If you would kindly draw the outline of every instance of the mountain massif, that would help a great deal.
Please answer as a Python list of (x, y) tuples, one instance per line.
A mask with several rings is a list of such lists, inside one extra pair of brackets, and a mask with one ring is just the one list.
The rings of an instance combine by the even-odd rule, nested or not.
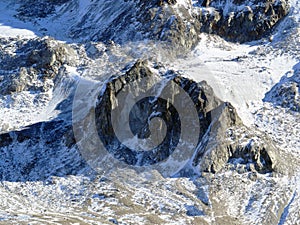
[(184, 0), (117, 0), (113, 1), (95, 0), (67, 0), (11, 1), (7, 0), (0, 3), (0, 144), (0, 224), (245, 224), (295, 224), (299, 221), (300, 155), (300, 80), (299, 47), (300, 33), (299, 2), (284, 0), (271, 1), (249, 0), (203, 0), (198, 1)]

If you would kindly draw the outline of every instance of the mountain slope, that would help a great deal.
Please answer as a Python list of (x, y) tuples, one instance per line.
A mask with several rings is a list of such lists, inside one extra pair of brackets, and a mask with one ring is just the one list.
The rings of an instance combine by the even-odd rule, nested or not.
[[(299, 109), (299, 1), (294, 1), (286, 5), (286, 1), (264, 2), (256, 1), (186, 1), (98, 1), (2, 1), (0, 21), (0, 155), (0, 224), (60, 224), (65, 223), (104, 224), (296, 224), (299, 219), (299, 156), (300, 152), (299, 131), (300, 118)], [(184, 133), (184, 119), (177, 115), (181, 112), (192, 119), (188, 99), (195, 105), (197, 117), (193, 125), (188, 124)], [(110, 111), (129, 112), (129, 117), (117, 117), (116, 127), (109, 123)], [(188, 140), (176, 156), (172, 151), (183, 132)], [(153, 143), (147, 141), (152, 134), (159, 134), (152, 140), (156, 145), (163, 141), (159, 148), (142, 152), (137, 148), (151, 147)], [(136, 93), (147, 98), (132, 102), (130, 95)], [(182, 108), (169, 106), (181, 97)], [(160, 99), (163, 90), (167, 90), (167, 100)], [(113, 135), (113, 131), (124, 128), (125, 132)], [(183, 88), (185, 95), (181, 95), (178, 86)], [(128, 128), (124, 122), (130, 122), (134, 125)], [(197, 120), (200, 125), (198, 133)]]

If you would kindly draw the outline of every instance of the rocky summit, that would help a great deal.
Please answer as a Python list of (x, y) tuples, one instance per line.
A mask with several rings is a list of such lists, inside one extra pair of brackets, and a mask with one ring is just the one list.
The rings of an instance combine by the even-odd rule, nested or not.
[(300, 192), (300, 116), (299, 77), (300, 3), (296, 0), (261, 1), (257, 0), (160, 0), (72, 1), (66, 0), (12, 1), (0, 1), (0, 224), (223, 224), (297, 224), (299, 220)]

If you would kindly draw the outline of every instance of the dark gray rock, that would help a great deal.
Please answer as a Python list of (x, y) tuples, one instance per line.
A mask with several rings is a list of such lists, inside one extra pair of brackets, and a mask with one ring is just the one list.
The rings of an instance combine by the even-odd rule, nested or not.
[[(12, 93), (24, 91), (45, 92), (51, 88), (51, 82), (46, 81), (54, 80), (61, 69), (63, 65), (72, 65), (76, 64), (76, 52), (68, 46), (57, 42), (49, 38), (24, 40), (19, 40), (15, 39), (10, 41), (16, 41), (14, 53), (13, 57), (7, 48), (0, 49), (1, 60), (0, 69), (0, 77), (1, 81), (0, 86), (0, 95), (7, 95)], [(0, 41), (3, 46), (9, 45), (4, 37)]]
[[(244, 172), (254, 170), (260, 173), (265, 173), (274, 171), (279, 161), (276, 153), (276, 149), (270, 140), (262, 134), (245, 127), (233, 107), (230, 103), (222, 103), (214, 94), (210, 86), (205, 82), (197, 83), (174, 73), (168, 75), (169, 79), (175, 82), (185, 90), (193, 101), (197, 110), (201, 129), (199, 135), (199, 142), (194, 161), (195, 165), (199, 165), (200, 170), (206, 172), (217, 172), (224, 168), (227, 163), (234, 165), (235, 169), (239, 165), (244, 165), (245, 169)], [(148, 67), (146, 62), (139, 61), (123, 75), (119, 77), (113, 77), (106, 85), (103, 95), (99, 96), (95, 110), (96, 116), (96, 124), (99, 136), (107, 149), (114, 157), (131, 165), (151, 165), (164, 160), (172, 153), (172, 149), (177, 146), (180, 129), (180, 120), (176, 114), (176, 110), (158, 99), (147, 99), (139, 104), (134, 109), (133, 117), (129, 118), (129, 122), (136, 121), (131, 128), (141, 138), (149, 137), (149, 128), (147, 123), (153, 114), (161, 116), (167, 125), (167, 137), (164, 142), (152, 151), (141, 152), (130, 149), (119, 141), (115, 134), (112, 124), (111, 114), (113, 110), (118, 110), (126, 108), (126, 102), (116, 100), (116, 95), (126, 89), (127, 85), (146, 78), (148, 79), (148, 86), (158, 81), (157, 78)], [(162, 112), (169, 113), (168, 116), (160, 115), (158, 109)], [(130, 89), (124, 92), (131, 93), (135, 91)], [(173, 98), (179, 97), (173, 92)], [(125, 121), (119, 121), (120, 124)], [(184, 105), (184, 98), (182, 101)]]
[(300, 112), (300, 62), (293, 67), (294, 73), (292, 76), (288, 77), (284, 76), (279, 83), (274, 86), (265, 96), (264, 101), (273, 103), (276, 106), (280, 106), (286, 108), (287, 108), (293, 111)]
[(108, 42), (112, 40), (116, 43), (123, 44), (148, 40), (165, 42), (178, 53), (195, 47), (199, 40), (199, 33), (204, 32), (219, 35), (227, 40), (237, 42), (245, 42), (259, 39), (271, 32), (272, 28), (289, 12), (289, 6), (287, 0), (271, 1), (261, 1), (257, 0), (243, 1), (229, 1), (223, 0), (202, 1), (192, 4), (191, 0), (182, 4), (174, 0), (154, 0), (146, 1), (142, 0), (128, 1), (117, 0), (112, 4), (107, 1), (94, 1), (87, 5), (87, 9), (83, 12), (78, 3), (71, 1), (26, 1), (21, 4), (17, 17), (27, 20), (33, 20), (37, 17), (44, 17), (51, 16), (55, 11), (55, 5), (63, 5), (64, 10), (60, 11), (59, 17), (63, 18), (66, 13), (72, 12), (72, 15), (82, 15), (70, 23), (70, 28), (66, 31), (66, 35), (77, 41), (97, 41)]
[[(158, 117), (162, 118), (166, 122), (167, 130), (167, 135), (161, 144), (156, 148), (151, 151), (140, 151), (131, 150), (119, 141), (115, 134), (112, 123), (111, 114), (114, 109), (122, 111), (127, 105), (126, 98), (121, 101), (116, 99), (116, 95), (122, 91), (130, 93), (136, 92), (130, 86), (128, 90), (124, 90), (130, 85), (140, 81), (138, 80), (146, 79), (146, 85), (150, 87), (158, 81), (157, 75), (153, 74), (147, 65), (145, 61), (137, 61), (125, 74), (119, 77), (114, 77), (107, 83), (103, 95), (99, 96), (97, 105), (95, 109), (96, 119), (96, 124), (98, 131), (100, 137), (105, 146), (116, 158), (124, 160), (127, 164), (134, 165), (151, 165), (164, 160), (171, 154), (178, 144), (181, 130), (179, 115), (175, 108), (166, 100), (154, 97), (158, 94), (156, 89), (151, 92), (153, 97), (147, 97), (137, 102), (131, 112), (130, 117), (128, 122), (131, 123), (131, 130), (141, 138), (147, 138), (150, 132), (148, 122), (153, 118), (153, 114)], [(195, 82), (186, 78), (180, 76), (174, 72), (168, 71), (168, 82), (174, 82), (187, 92), (194, 103), (198, 113), (201, 130), (199, 134), (199, 141), (206, 132), (212, 119), (207, 115), (209, 105), (208, 98), (204, 92), (204, 88)], [(172, 98), (180, 97), (179, 93), (173, 92)], [(185, 105), (185, 99), (181, 99), (182, 105)], [(126, 121), (119, 121), (120, 125)], [(164, 91), (164, 87), (159, 93)], [(188, 110), (185, 115), (189, 115)], [(218, 101), (216, 97), (212, 96), (214, 98)], [(142, 88), (138, 86), (136, 88)]]
[(18, 10), (18, 14), (15, 16), (23, 20), (31, 20), (37, 18), (44, 18), (54, 13), (55, 11), (55, 6), (60, 5), (69, 1), (70, 0), (40, 0), (36, 1), (24, 0), (26, 1), (21, 1), (21, 5)]
[(158, 0), (157, 3), (159, 6), (162, 6), (166, 3), (170, 5), (173, 5), (177, 3), (177, 0)]
[[(272, 172), (276, 169), (280, 161), (274, 146), (271, 141), (260, 133), (251, 130), (243, 125), (234, 108), (228, 103), (224, 103), (215, 96), (211, 87), (205, 82), (198, 83), (182, 76), (174, 71), (167, 71), (162, 74), (155, 74), (146, 61), (139, 60), (133, 66), (129, 67), (123, 75), (111, 77), (106, 83), (105, 87), (100, 93), (94, 109), (95, 123), (98, 134), (84, 134), (88, 139), (88, 143), (94, 142), (93, 138), (100, 138), (106, 149), (113, 157), (130, 165), (141, 166), (152, 165), (165, 160), (172, 154), (178, 143), (181, 132), (181, 120), (176, 109), (170, 102), (172, 98), (180, 98), (184, 115), (189, 115), (189, 108), (185, 108), (187, 98), (183, 98), (175, 91), (170, 93), (169, 99), (161, 99), (158, 94), (163, 92), (170, 81), (181, 87), (188, 95), (194, 104), (200, 124), (200, 131), (194, 133), (192, 125), (189, 131), (198, 138), (198, 143), (193, 160), (195, 166), (201, 171), (214, 173), (224, 169), (229, 165), (233, 165), (232, 168), (242, 172), (249, 171), (263, 173)], [(64, 86), (69, 94), (67, 98), (59, 103), (56, 107), (62, 111), (56, 118), (50, 121), (37, 123), (17, 131), (0, 134), (0, 180), (25, 180), (44, 179), (54, 175), (61, 176), (78, 173), (89, 168), (85, 163), (83, 156), (84, 152), (78, 152), (77, 143), (82, 141), (75, 138), (74, 130), (83, 128), (72, 123), (72, 102), (76, 84), (72, 83), (68, 84), (61, 80), (60, 86)], [(129, 122), (131, 131), (141, 139), (147, 138), (152, 133), (148, 122), (157, 116), (163, 119), (166, 125), (166, 134), (162, 142), (152, 150), (144, 151), (129, 148), (119, 140), (112, 125), (111, 113), (127, 107), (129, 101), (115, 97), (122, 92), (129, 93), (142, 92), (163, 78), (167, 80), (154, 89), (150, 89), (150, 95), (135, 103), (130, 112), (129, 119), (124, 122), (120, 116), (117, 121), (117, 126), (123, 126), (123, 123)], [(134, 86), (139, 80), (144, 80), (143, 86)], [(181, 175), (184, 175), (188, 168), (184, 168)], [(93, 120), (89, 120), (86, 126), (90, 126)], [(160, 132), (163, 128), (156, 127)]]
[(35, 124), (18, 131), (11, 132), (4, 134), (0, 134), (1, 143), (0, 148), (1, 159), (0, 160), (0, 181), (31, 181), (44, 180), (52, 176), (62, 176), (78, 174), (85, 170), (89, 170), (85, 162), (81, 157), (80, 154), (74, 146), (66, 146), (67, 138), (71, 135), (67, 133), (72, 131), (72, 127), (64, 121), (60, 120), (55, 120), (48, 122), (43, 122)]
[(282, 18), (288, 14), (289, 10), (288, 1), (284, 0), (276, 1), (267, 1), (263, 2), (258, 0), (244, 1), (237, 1), (229, 2), (224, 0), (218, 1), (213, 0), (211, 1), (206, 1), (206, 6), (215, 8), (212, 14), (206, 14), (199, 18), (204, 25), (201, 29), (203, 32), (214, 33), (219, 35), (230, 41), (245, 42), (259, 39), (269, 32)]
[(244, 170), (239, 172), (245, 172), (254, 170), (260, 173), (266, 173), (271, 172), (277, 169), (280, 161), (277, 152), (276, 148), (270, 139), (260, 132), (248, 128), (244, 126), (236, 111), (230, 103), (224, 103), (211, 111), (212, 116), (214, 119), (210, 127), (210, 129), (203, 138), (198, 148), (198, 153), (195, 159), (195, 163), (199, 165), (202, 172), (218, 172), (224, 168), (226, 164), (231, 164), (236, 170), (242, 166)]
[[(100, 30), (91, 39), (100, 41), (111, 40), (123, 44), (130, 41), (141, 41), (145, 39), (167, 42), (175, 49), (179, 48), (183, 50), (193, 48), (199, 39), (197, 33), (200, 29), (200, 23), (194, 20), (186, 9), (181, 9), (181, 15), (172, 7), (177, 1), (159, 1), (154, 0), (150, 1), (141, 1), (129, 2), (127, 6), (124, 6), (124, 11), (109, 24), (106, 29)], [(83, 30), (79, 30), (77, 25), (72, 28), (71, 33), (76, 35), (72, 37), (77, 37), (82, 36)], [(84, 20), (79, 23), (82, 24), (86, 23)], [(136, 24), (133, 27), (132, 23)]]

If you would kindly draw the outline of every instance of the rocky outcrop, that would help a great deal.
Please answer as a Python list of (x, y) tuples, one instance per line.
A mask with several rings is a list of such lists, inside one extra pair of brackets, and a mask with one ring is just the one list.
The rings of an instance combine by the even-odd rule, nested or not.
[[(190, 49), (195, 46), (199, 39), (198, 35), (200, 28), (200, 23), (192, 18), (187, 9), (182, 8), (179, 15), (177, 8), (176, 1), (159, 1), (153, 0), (151, 1), (137, 1), (125, 3), (119, 3), (122, 4), (122, 9), (118, 14), (114, 14), (115, 18), (107, 18), (103, 18), (104, 23), (111, 22), (104, 26), (104, 29), (99, 29), (97, 22), (93, 25), (98, 32), (92, 36), (92, 40), (103, 41), (112, 40), (118, 43), (124, 44), (128, 42), (146, 40), (144, 39), (167, 42), (175, 49), (179, 48), (184, 49)], [(82, 20), (71, 28), (71, 33), (74, 38), (82, 36), (84, 31), (78, 25), (83, 25), (87, 22)], [(106, 10), (115, 10), (113, 6), (107, 4)], [(91, 21), (95, 19), (91, 15), (87, 15)]]
[[(179, 92), (169, 93), (168, 86), (173, 82), (179, 86), (188, 93), (196, 108), (200, 125), (200, 132), (195, 133), (200, 140), (207, 130), (211, 120), (207, 113), (211, 104), (215, 105), (220, 101), (213, 95), (208, 97), (204, 91), (206, 87), (202, 86), (191, 80), (180, 76), (173, 71), (168, 71), (167, 80), (157, 88), (148, 92), (144, 90), (145, 86), (150, 87), (160, 82), (161, 78), (150, 70), (145, 61), (137, 61), (125, 74), (119, 77), (112, 78), (106, 85), (103, 95), (99, 96), (97, 105), (95, 110), (97, 131), (106, 148), (117, 158), (126, 162), (127, 164), (140, 166), (145, 165), (151, 165), (164, 160), (169, 157), (177, 146), (180, 138), (182, 126), (179, 113), (176, 108), (172, 105), (171, 100), (175, 98), (179, 98), (182, 105), (187, 105), (186, 99), (181, 96)], [(149, 122), (154, 118), (159, 117), (163, 119), (166, 124), (166, 136), (160, 144), (153, 149), (146, 151), (138, 151), (135, 149), (130, 149), (123, 144), (116, 136), (111, 115), (115, 110), (119, 111), (115, 114), (119, 117), (116, 122), (119, 127), (128, 122), (134, 134), (141, 138), (146, 138), (150, 136), (151, 132), (149, 126)], [(129, 120), (122, 116), (122, 112), (128, 105), (128, 95), (136, 92), (140, 95), (145, 94), (145, 98), (140, 99), (134, 106), (130, 113)], [(161, 99), (160, 94), (166, 92), (170, 95), (168, 99)], [(180, 108), (187, 117), (190, 109)], [(121, 99), (116, 99), (119, 92), (125, 92)], [(133, 85), (142, 81), (142, 84)]]
[(163, 6), (165, 2), (166, 3), (170, 5), (175, 5), (177, 2), (177, 0), (158, 0), (157, 3), (159, 6)]
[[(212, 90), (205, 82), (197, 83), (186, 78), (182, 77), (175, 73), (168, 71), (168, 81), (172, 81), (182, 87), (192, 100), (197, 110), (200, 124), (200, 129), (198, 141), (198, 145), (194, 160), (195, 165), (199, 165), (200, 171), (209, 172), (217, 172), (224, 168), (227, 164), (235, 165), (235, 167), (243, 168), (244, 172), (253, 170), (262, 173), (271, 172), (276, 168), (278, 161), (278, 157), (276, 154), (276, 149), (268, 138), (263, 135), (244, 126), (237, 114), (235, 110), (230, 103), (224, 103), (216, 98)], [(113, 128), (112, 115), (112, 111), (125, 109), (127, 105), (126, 98), (121, 101), (115, 97), (121, 92), (130, 93), (137, 91), (133, 89), (126, 90), (126, 86), (141, 80), (147, 79), (147, 85), (152, 85), (159, 81), (159, 77), (151, 71), (145, 62), (139, 61), (123, 75), (119, 77), (112, 78), (106, 85), (103, 95), (99, 96), (97, 105), (95, 110), (96, 116), (96, 124), (99, 136), (107, 149), (114, 157), (131, 165), (150, 165), (165, 160), (168, 156), (172, 154), (172, 150), (177, 145), (181, 129), (180, 125), (181, 123), (180, 118), (176, 113), (176, 109), (160, 99), (152, 99), (146, 98), (137, 105), (129, 120), (123, 121), (124, 117), (120, 116), (120, 120), (117, 123), (121, 126), (125, 123), (130, 123), (131, 119), (139, 122), (131, 124), (131, 130), (141, 138), (149, 137), (149, 121), (153, 118), (153, 114), (161, 118), (165, 121), (167, 128), (167, 135), (163, 142), (153, 150), (141, 152), (127, 147), (118, 139)], [(174, 92), (172, 98), (178, 97), (178, 93)], [(180, 100), (184, 105), (185, 98)]]
[[(270, 32), (275, 25), (289, 12), (288, 0), (270, 1), (261, 1), (257, 0), (245, 1), (224, 0), (218, 1), (198, 1), (198, 3), (193, 3), (189, 0), (179, 1), (156, 0), (146, 1), (142, 0), (132, 1), (125, 1), (121, 0), (115, 1), (113, 5), (109, 1), (99, 0), (82, 5), (73, 1), (42, 1), (41, 5), (39, 1), (22, 3), (17, 16), (22, 19), (29, 20), (35, 20), (36, 17), (51, 17), (54, 11), (59, 9), (58, 16), (53, 17), (51, 21), (59, 23), (59, 19), (66, 17), (77, 18), (77, 20), (68, 21), (69, 25), (65, 34), (73, 39), (81, 42), (86, 40), (107, 42), (111, 40), (117, 43), (122, 44), (147, 40), (152, 41), (160, 41), (168, 43), (176, 50), (189, 50), (195, 46), (199, 40), (199, 34), (203, 32), (212, 34), (216, 34), (230, 41), (239, 42), (245, 42), (259, 39)], [(56, 5), (62, 6), (55, 9)]]
[[(0, 38), (1, 45), (0, 54), (1, 59), (0, 70), (0, 99), (4, 107), (13, 108), (12, 113), (16, 110), (22, 116), (25, 109), (33, 106), (35, 111), (40, 111), (43, 106), (53, 104), (53, 107), (46, 108), (49, 114), (53, 113), (52, 110), (56, 110), (60, 113), (57, 119), (50, 119), (50, 121), (36, 123), (22, 128), (22, 124), (15, 128), (6, 129), (2, 126), (0, 129), (0, 180), (13, 181), (36, 180), (43, 180), (52, 175), (59, 175), (74, 174), (78, 173), (78, 168), (86, 168), (84, 161), (80, 156), (77, 150), (73, 148), (68, 148), (68, 142), (72, 142), (67, 137), (73, 137), (67, 134), (72, 131), (71, 120), (71, 112), (72, 102), (70, 97), (75, 85), (74, 80), (68, 78), (65, 65), (76, 65), (77, 61), (77, 56), (74, 50), (65, 44), (60, 43), (50, 38), (46, 38), (24, 39), (24, 40)], [(51, 101), (52, 94), (55, 95), (56, 100)], [(72, 166), (73, 163), (78, 166)], [(58, 165), (64, 165), (63, 168)], [(65, 134), (66, 138), (62, 138)]]
[(287, 108), (293, 111), (300, 112), (300, 63), (299, 63), (294, 66), (293, 71), (294, 69), (294, 73), (291, 77), (284, 76), (279, 83), (274, 86), (265, 96), (264, 101), (273, 103), (276, 106), (280, 106), (286, 108)]
[(212, 172), (214, 173), (224, 169), (224, 166), (235, 169), (241, 173), (249, 171), (255, 171), (261, 173), (266, 173), (271, 172), (277, 169), (279, 170), (278, 164), (279, 160), (276, 147), (275, 146), (270, 139), (260, 132), (250, 129), (243, 125), (234, 108), (228, 103), (224, 103), (212, 111), (215, 119), (212, 123), (209, 131), (203, 139), (199, 146), (196, 162), (200, 166), (200, 170), (204, 172)]
[[(162, 66), (156, 63), (152, 68), (144, 61), (137, 61), (133, 66), (129, 67), (123, 75), (110, 78), (98, 96), (94, 111), (97, 134), (87, 133), (83, 135), (91, 146), (98, 136), (109, 153), (116, 159), (124, 162), (129, 165), (142, 166), (152, 165), (165, 160), (172, 154), (182, 137), (183, 121), (192, 120), (186, 96), (191, 100), (196, 111), (196, 118), (200, 125), (200, 130), (195, 130), (193, 125), (189, 125), (189, 131), (197, 140), (193, 156), (194, 165), (201, 171), (215, 173), (231, 165), (235, 168), (243, 168), (242, 172), (255, 171), (262, 173), (274, 171), (279, 161), (272, 142), (253, 131), (249, 131), (242, 123), (235, 110), (229, 103), (224, 103), (215, 96), (211, 87), (205, 82), (197, 83), (180, 75), (174, 71), (160, 69), (163, 73), (154, 72)], [(72, 100), (74, 91), (69, 90), (70, 96), (56, 106), (62, 112), (53, 120), (32, 125), (23, 129), (0, 135), (0, 151), (3, 157), (1, 157), (0, 177), (11, 180), (16, 179), (30, 179), (30, 177), (37, 177), (64, 174), (75, 174), (81, 169), (87, 168), (83, 160), (84, 152), (78, 152), (77, 143), (83, 142), (75, 137), (73, 130), (77, 133), (76, 128), (84, 132), (83, 128), (72, 124)], [(115, 125), (122, 127), (129, 122), (130, 130), (125, 129), (125, 133), (131, 132), (140, 139), (147, 139), (153, 131), (157, 132), (164, 138), (151, 149), (145, 151), (135, 148), (133, 139), (128, 140), (129, 148), (117, 134)], [(129, 95), (136, 93), (143, 96), (145, 91), (145, 97), (136, 102), (130, 110), (129, 117), (124, 117), (122, 113), (131, 105)], [(159, 121), (156, 127), (151, 127), (151, 121), (156, 118), (160, 118), (165, 122)], [(181, 95), (174, 86), (179, 86), (188, 95)], [(180, 111), (173, 100), (177, 98), (181, 106)], [(7, 174), (7, 168), (13, 168), (14, 174)], [(165, 93), (168, 98), (161, 98), (161, 93)], [(26, 148), (26, 157), (20, 157)], [(20, 162), (10, 160), (23, 158)], [(50, 167), (53, 165), (60, 165), (56, 168)], [(83, 122), (86, 126), (90, 126), (87, 122)], [(92, 146), (92, 150), (99, 146)], [(114, 119), (112, 115), (118, 115)], [(150, 88), (154, 85), (154, 89)]]
[(56, 77), (63, 65), (76, 65), (76, 53), (69, 46), (60, 43), (49, 38), (45, 38), (41, 39), (39, 38), (21, 41), (14, 40), (17, 41), (14, 50), (10, 49), (9, 42), (13, 40), (8, 40), (3, 37), (0, 41), (2, 46), (4, 46), (0, 51), (1, 58), (0, 73), (0, 95), (6, 95), (22, 91), (47, 92), (52, 86), (52, 82)]
[[(227, 1), (202, 1), (198, 4), (192, 5), (190, 1), (184, 1), (184, 5), (175, 1), (159, 1), (158, 8), (154, 1), (136, 1), (135, 6), (135, 12), (123, 12), (108, 25), (104, 32), (100, 31), (100, 35), (93, 37), (99, 40), (106, 40), (111, 39), (117, 42), (132, 41), (139, 39), (138, 35), (144, 38), (171, 42), (173, 46), (180, 46), (190, 50), (199, 40), (198, 35), (202, 32), (217, 34), (230, 41), (243, 42), (260, 39), (264, 35), (269, 32), (277, 23), (281, 19), (288, 13), (289, 9), (288, 2), (284, 0), (273, 2), (271, 1), (263, 2), (255, 0), (251, 1)], [(134, 29), (134, 36), (129, 36), (125, 32)], [(136, 21), (133, 28), (127, 21)]]
[(259, 39), (273, 28), (279, 20), (286, 16), (289, 11), (288, 1), (284, 0), (276, 1), (266, 1), (264, 2), (256, 0), (246, 1), (213, 1), (199, 1), (201, 6), (212, 7), (209, 11), (204, 10), (204, 14), (200, 10), (199, 19), (203, 25), (201, 29), (203, 32), (214, 33), (219, 35), (230, 41), (245, 42)]

